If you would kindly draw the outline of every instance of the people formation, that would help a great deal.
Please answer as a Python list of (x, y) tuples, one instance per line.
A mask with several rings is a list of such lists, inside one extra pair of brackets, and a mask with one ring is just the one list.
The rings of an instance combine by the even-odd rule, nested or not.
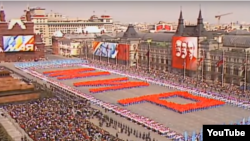
[[(9, 112), (10, 114), (32, 139), (36, 141), (45, 141), (49, 140), (54, 141), (90, 141), (94, 140), (107, 141), (121, 141), (117, 132), (115, 136), (101, 128), (104, 124), (107, 127), (120, 128), (122, 132), (128, 135), (128, 136), (133, 135), (139, 138), (145, 139), (147, 141), (157, 141), (152, 139), (148, 133), (143, 133), (125, 125), (120, 122), (110, 118), (106, 118), (102, 112), (91, 107), (91, 104), (88, 100), (69, 95), (57, 88), (47, 88), (52, 90), (54, 94), (53, 96), (40, 99), (24, 103), (13, 104), (5, 105), (3, 108)], [(159, 70), (152, 70), (148, 71), (147, 68), (137, 67), (130, 67), (123, 64), (113, 64), (106, 61), (102, 61), (88, 58), (89, 64), (101, 68), (120, 71), (129, 74), (146, 77), (146, 78), (162, 82), (166, 82), (174, 85), (178, 85), (190, 88), (197, 89), (202, 92), (215, 92), (229, 97), (234, 96), (238, 97), (239, 99), (248, 99), (250, 91), (246, 91), (243, 93), (239, 86), (228, 84), (222, 86), (220, 82), (201, 81), (187, 76), (183, 82), (183, 75), (169, 72), (163, 72)], [(187, 66), (192, 68), (192, 62), (198, 61), (194, 55), (193, 43), (178, 41), (176, 43), (176, 56), (182, 59), (185, 59)], [(92, 123), (90, 119), (95, 119), (99, 121), (99, 126)]]
[(117, 70), (126, 73), (132, 74), (137, 76), (146, 77), (153, 80), (153, 79), (162, 82), (170, 83), (170, 84), (183, 86), (184, 87), (188, 87), (194, 89), (196, 89), (203, 92), (215, 92), (223, 95), (227, 97), (233, 96), (238, 98), (241, 99), (249, 99), (250, 90), (247, 90), (243, 92), (240, 88), (241, 87), (233, 84), (226, 84), (222, 85), (221, 82), (217, 81), (203, 80), (186, 76), (184, 80), (183, 79), (183, 74), (179, 74), (176, 72), (169, 72), (158, 70), (153, 70), (153, 69), (149, 72), (147, 68), (140, 67), (140, 65), (137, 67), (133, 66), (133, 67), (126, 66), (123, 64), (117, 64), (109, 63), (106, 61), (101, 61), (97, 59), (96, 60), (90, 59), (88, 59), (89, 63), (101, 68), (104, 68), (112, 70)]
[[(48, 141), (46, 140), (55, 141), (129, 141), (122, 138), (125, 140), (120, 139), (120, 134), (124, 134), (128, 136), (133, 136), (141, 140), (150, 141), (158, 141), (151, 137), (149, 132), (142, 132), (115, 119), (109, 118), (105, 113), (107, 112), (102, 112), (92, 107), (90, 101), (81, 97), (74, 95), (74, 96), (60, 88), (52, 85), (49, 87), (46, 85), (39, 86), (41, 90), (45, 90), (52, 91), (53, 95), (28, 102), (11, 104), (4, 105), (3, 107), (28, 135), (31, 138), (35, 141)], [(113, 128), (116, 132), (111, 134), (103, 129), (104, 126), (108, 128)], [(100, 123), (96, 125), (91, 121), (96, 120)], [(27, 141), (27, 137), (20, 139), (23, 141)], [(36, 84), (38, 82), (32, 82)]]

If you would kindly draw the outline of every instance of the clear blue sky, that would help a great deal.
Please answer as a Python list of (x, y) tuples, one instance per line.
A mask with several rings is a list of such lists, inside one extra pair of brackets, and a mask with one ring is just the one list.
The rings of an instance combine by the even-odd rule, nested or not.
[[(71, 17), (77, 17), (88, 18), (95, 10), (96, 15), (104, 14), (104, 10), (108, 14), (114, 17), (115, 20), (125, 22), (146, 22), (169, 21), (177, 21), (179, 14), (180, 6), (182, 6), (183, 14), (185, 20), (189, 21), (196, 22), (200, 4), (203, 13), (203, 17), (205, 21), (212, 23), (216, 23), (216, 18), (215, 20), (214, 15), (232, 12), (234, 14), (226, 16), (221, 19), (221, 23), (235, 21), (241, 21), (250, 22), (250, 18), (247, 13), (250, 13), (250, 2), (29, 2), (29, 5), (32, 7), (38, 6), (46, 8), (47, 12), (52, 11), (62, 13)], [(16, 18), (20, 17), (23, 11), (27, 6), (28, 2), (3, 2), (4, 8), (6, 12), (6, 19)]]

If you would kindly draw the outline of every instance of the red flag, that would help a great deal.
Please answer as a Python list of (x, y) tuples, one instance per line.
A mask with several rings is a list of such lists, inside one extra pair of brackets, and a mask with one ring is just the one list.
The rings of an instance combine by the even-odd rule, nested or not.
[(146, 54), (147, 57), (149, 57), (149, 50)]
[(203, 61), (204, 58), (200, 58), (198, 62), (199, 67)]
[(245, 67), (247, 64), (247, 60), (245, 60), (244, 59), (243, 64), (241, 68), (242, 73), (244, 74), (245, 72)]
[(243, 64), (241, 69), (244, 70), (247, 63), (247, 60), (245, 60), (244, 59)]
[(223, 59), (219, 61), (216, 63), (217, 68), (218, 66), (219, 68), (222, 64), (223, 65), (224, 62)]
[(134, 59), (136, 59), (136, 58), (138, 51), (136, 48), (134, 55)]

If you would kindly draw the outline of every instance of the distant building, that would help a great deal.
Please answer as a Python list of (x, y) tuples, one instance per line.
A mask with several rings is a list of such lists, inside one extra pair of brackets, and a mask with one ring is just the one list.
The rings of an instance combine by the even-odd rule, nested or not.
[[(53, 33), (59, 30), (63, 32), (64, 33), (77, 33), (79, 29), (81, 29), (86, 32), (99, 32), (103, 31), (109, 33), (114, 31), (113, 26), (113, 19), (111, 16), (107, 15), (102, 15), (99, 17), (95, 15), (92, 15), (89, 19), (75, 18), (69, 18), (59, 13), (55, 13), (51, 12), (47, 14), (45, 10), (45, 8), (38, 7), (34, 8), (28, 8), (31, 14), (32, 21), (35, 25), (35, 29), (39, 30), (41, 32), (43, 41), (47, 47), (52, 45), (52, 39)], [(26, 20), (26, 16), (21, 16), (21, 18), (24, 22)]]
[(175, 32), (175, 31), (172, 24), (169, 24), (164, 22), (160, 22), (156, 24), (152, 27), (154, 28), (150, 30), (150, 33), (165, 32)]
[(96, 34), (92, 34), (94, 33), (93, 31), (91, 35), (87, 32), (77, 33), (71, 33), (65, 34), (60, 31), (57, 31), (53, 34), (52, 39), (52, 50), (53, 54), (65, 56), (77, 56), (81, 55), (83, 51), (89, 51), (86, 49), (87, 50), (83, 50), (83, 47), (88, 47), (90, 51), (92, 42), (96, 38)]

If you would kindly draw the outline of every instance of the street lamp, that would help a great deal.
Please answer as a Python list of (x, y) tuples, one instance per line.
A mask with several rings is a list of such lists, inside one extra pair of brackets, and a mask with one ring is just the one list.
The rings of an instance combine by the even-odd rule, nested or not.
[(150, 72), (150, 57), (149, 59), (150, 53), (150, 48), (152, 40), (153, 39), (148, 38), (150, 39), (147, 39), (148, 51), (147, 50), (148, 63), (148, 72)]
[[(115, 64), (118, 65), (118, 60), (119, 52), (118, 52), (115, 58)], [(119, 45), (120, 42), (120, 38), (117, 38), (116, 41)], [(118, 47), (117, 45), (117, 49), (118, 51)]]
[(130, 45), (129, 41), (131, 40), (127, 39), (126, 42), (126, 47), (124, 48), (125, 56), (125, 67), (128, 67), (130, 58), (129, 54), (130, 56)]
[(140, 46), (141, 48), (141, 38), (139, 38), (139, 43), (135, 51), (137, 52), (135, 52), (136, 54), (136, 69), (138, 69), (138, 64), (139, 66), (138, 62), (139, 64), (138, 58), (139, 60), (139, 56), (138, 51)]

